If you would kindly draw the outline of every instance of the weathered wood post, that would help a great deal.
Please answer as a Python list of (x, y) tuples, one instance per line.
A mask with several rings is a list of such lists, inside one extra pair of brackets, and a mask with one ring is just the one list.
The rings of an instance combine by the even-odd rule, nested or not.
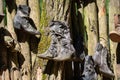
[(13, 20), (15, 15), (15, 11), (16, 5), (14, 0), (12, 1), (7, 0), (5, 1), (6, 3), (6, 7), (5, 5), (6, 9), (6, 14), (7, 12), (6, 17), (7, 17), (6, 21), (7, 19), (7, 24), (6, 28), (10, 34), (11, 36), (7, 36), (6, 39), (8, 37), (8, 41), (7, 39), (5, 40), (9, 42), (10, 40), (15, 42), (15, 44), (13, 43), (11, 44), (15, 45), (13, 49), (8, 49), (8, 57), (9, 61), (8, 59), (9, 66), (8, 64), (10, 72), (10, 78), (13, 80), (18, 80), (16, 79), (21, 80), (21, 76), (19, 67), (18, 56), (18, 52), (20, 51), (20, 47), (18, 42), (17, 41), (17, 36), (15, 32), (13, 24)]
[(84, 19), (84, 27), (86, 27), (86, 32), (87, 30), (86, 34), (87, 32), (87, 43), (86, 41), (88, 50), (88, 55), (93, 55), (95, 51), (95, 47), (97, 43), (99, 38), (98, 29), (98, 20), (97, 9), (96, 5), (97, 7), (96, 2), (95, 0), (90, 0), (92, 1), (84, 1), (84, 16), (85, 14)]
[(8, 66), (7, 68), (8, 65), (7, 60), (8, 62), (7, 57), (7, 48), (4, 43), (4, 34), (3, 36), (4, 32), (3, 33), (2, 28), (4, 28), (4, 16), (5, 16), (3, 12), (3, 0), (0, 0), (0, 53), (1, 51), (0, 55), (0, 59), (1, 57), (0, 62), (0, 80), (4, 80), (2, 79), (6, 80), (10, 80), (9, 77)]
[[(39, 65), (40, 62), (37, 56), (38, 52), (38, 46), (41, 36), (42, 35), (33, 36), (35, 35), (31, 36), (30, 37), (30, 45), (31, 57), (32, 67), (32, 71), (31, 76), (32, 74), (32, 80), (35, 80), (33, 79), (37, 80), (41, 80), (42, 76), (40, 75), (42, 75), (41, 68), (40, 63)], [(38, 28), (36, 29), (40, 31), (40, 6), (39, 8), (40, 4), (40, 1), (38, 0), (28, 0), (28, 4), (31, 9), (30, 16), (30, 18), (34, 21), (35, 25), (35, 27)], [(38, 73), (40, 74), (37, 74)]]
[[(20, 64), (19, 62), (20, 67), (20, 71), (22, 79), (23, 80), (31, 80), (31, 76), (32, 78), (31, 73), (31, 56), (30, 51), (29, 38), (30, 38), (29, 34), (28, 34), (21, 32), (17, 32), (18, 34), (17, 35), (17, 39), (21, 47), (21, 51), (19, 52), (21, 52), (19, 56), (20, 58), (19, 57), (20, 61), (19, 60)], [(27, 0), (16, 0), (17, 7), (20, 5), (27, 5), (28, 4)], [(22, 59), (20, 56), (20, 55), (23, 57)]]
[[(108, 12), (109, 18), (109, 33), (114, 30), (115, 30), (114, 17), (115, 13), (116, 15), (119, 14), (120, 14), (120, 0), (110, 0), (108, 5), (109, 13)], [(118, 79), (120, 76), (117, 76), (117, 73), (119, 73), (119, 70), (117, 68), (117, 58), (119, 60), (120, 57), (116, 54), (120, 54), (119, 52), (120, 51), (116, 49), (120, 49), (118, 43), (116, 42), (114, 42), (110, 40), (110, 45), (111, 59), (111, 63), (113, 71), (115, 75), (115, 78), (113, 79), (117, 80), (118, 80)], [(118, 66), (118, 68), (119, 68), (119, 67)]]

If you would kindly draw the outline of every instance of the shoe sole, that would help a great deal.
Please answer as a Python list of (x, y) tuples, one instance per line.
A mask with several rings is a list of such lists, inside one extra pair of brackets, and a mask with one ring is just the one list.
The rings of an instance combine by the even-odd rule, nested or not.
[(42, 59), (52, 60), (56, 61), (60, 61), (58, 62), (63, 61), (72, 61), (81, 62), (85, 59), (81, 59), (76, 57), (72, 57), (68, 59), (60, 60), (56, 59), (52, 57), (48, 57), (36, 56)]
[(101, 71), (99, 72), (104, 76), (108, 77), (112, 77), (112, 78), (116, 76), (112, 73), (109, 73)]
[(112, 31), (109, 36), (112, 41), (115, 42), (120, 42), (120, 36), (116, 31)]

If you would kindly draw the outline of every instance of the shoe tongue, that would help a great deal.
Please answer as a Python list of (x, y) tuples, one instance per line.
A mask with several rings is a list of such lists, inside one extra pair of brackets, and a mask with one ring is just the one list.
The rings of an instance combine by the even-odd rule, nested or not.
[(101, 51), (103, 47), (103, 45), (99, 43), (97, 43), (96, 47), (96, 51)]

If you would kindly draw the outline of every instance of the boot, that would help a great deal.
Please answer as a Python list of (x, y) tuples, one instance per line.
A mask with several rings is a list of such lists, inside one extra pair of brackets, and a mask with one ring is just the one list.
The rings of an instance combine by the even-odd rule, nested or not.
[(84, 70), (82, 76), (82, 80), (97, 80), (97, 74), (94, 67), (94, 62), (92, 58), (92, 56), (86, 56), (85, 59), (84, 66)]
[(29, 6), (27, 5), (19, 5), (17, 9), (17, 10), (22, 12), (21, 16), (25, 15), (23, 16), (29, 16), (31, 10)]
[(17, 14), (15, 15), (13, 23), (14, 23), (14, 28), (20, 30), (27, 32), (28, 34), (35, 35), (40, 35), (40, 32), (36, 30), (36, 27), (32, 19), (30, 18), (29, 17), (30, 11), (30, 7), (26, 5), (19, 5), (19, 7), (17, 9)]
[(104, 74), (106, 76), (110, 77), (114, 77), (114, 75), (110, 69), (109, 68), (107, 64), (107, 55), (108, 51), (107, 48), (102, 46), (102, 44), (98, 43), (96, 47), (96, 51), (94, 55), (92, 56), (94, 61), (95, 65), (98, 65), (100, 73)]
[(57, 44), (56, 40), (57, 42), (56, 38), (53, 38), (52, 36), (52, 40), (50, 46), (46, 52), (42, 54), (39, 54), (38, 57), (47, 59), (51, 59), (57, 56)]
[(54, 58), (54, 60), (59, 61), (65, 61), (71, 59), (74, 52), (75, 52), (73, 48), (73, 46), (71, 46), (72, 49), (71, 50), (64, 48), (66, 47), (61, 47), (61, 50), (57, 57)]
[(114, 18), (115, 30), (111, 31), (109, 35), (110, 39), (114, 42), (120, 42), (120, 15), (114, 15)]
[(22, 22), (26, 23), (24, 22), (25, 20), (24, 19), (25, 17), (28, 18), (30, 13), (30, 7), (26, 5), (19, 5), (17, 8), (17, 12), (14, 18), (13, 23), (15, 29), (21, 30), (21, 29)]
[(22, 20), (21, 25), (23, 26), (21, 26), (24, 31), (32, 35), (40, 35), (40, 32), (35, 29), (35, 25), (33, 21), (31, 20), (33, 19), (28, 18), (24, 18), (26, 17), (22, 18)]
[(58, 42), (57, 51), (57, 56), (53, 58), (54, 60), (59, 61), (64, 61), (70, 59), (71, 59), (72, 56), (75, 51), (75, 50), (72, 44), (71, 43), (72, 39), (71, 41), (70, 32), (70, 31), (68, 27), (64, 22), (58, 21), (52, 21), (50, 25), (50, 31), (53, 32), (55, 33), (53, 34), (57, 37), (54, 37), (58, 40), (57, 44)]
[(95, 53), (92, 57), (95, 63), (95, 64), (100, 65), (101, 63), (101, 54), (103, 47), (103, 45), (99, 43), (97, 43), (95, 51)]
[(42, 58), (51, 59), (57, 56), (57, 52), (59, 51), (58, 48), (59, 50), (58, 46), (59, 48), (58, 41), (58, 35), (55, 33), (57, 33), (56, 30), (58, 31), (59, 26), (58, 28), (57, 26), (58, 24), (55, 25), (54, 23), (56, 23), (52, 21), (49, 26), (50, 33), (52, 41), (51, 42), (50, 46), (46, 52), (42, 54), (38, 55), (38, 57)]
[(110, 69), (109, 68), (107, 64), (107, 57), (108, 51), (106, 47), (105, 46), (102, 50), (101, 55), (101, 64), (99, 66), (99, 70), (104, 76), (113, 77), (114, 77), (114, 75)]
[(5, 15), (4, 14), (0, 14), (0, 22), (1, 22)]
[(69, 41), (70, 40), (62, 39), (61, 38), (59, 49), (61, 50), (57, 53), (59, 53), (57, 57), (54, 58), (54, 60), (59, 61), (63, 61), (71, 59), (71, 58), (73, 54), (74, 52), (75, 54), (75, 50), (73, 46)]

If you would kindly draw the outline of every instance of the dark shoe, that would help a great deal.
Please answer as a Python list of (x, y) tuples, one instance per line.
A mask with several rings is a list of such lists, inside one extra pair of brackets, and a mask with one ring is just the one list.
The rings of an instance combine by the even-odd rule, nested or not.
[[(38, 55), (39, 58), (50, 59), (54, 58), (56, 56), (57, 50), (55, 52), (55, 49), (51, 49), (50, 50), (51, 46), (45, 53), (41, 54)], [(52, 46), (52, 48), (53, 48), (53, 47)]]
[(107, 64), (107, 57), (108, 51), (106, 47), (105, 46), (102, 50), (101, 57), (101, 64), (99, 66), (99, 70), (104, 76), (113, 77), (115, 76), (109, 68)]
[(72, 58), (72, 54), (70, 53), (62, 53), (58, 54), (58, 56), (54, 58), (53, 59), (53, 60), (58, 61), (64, 61), (68, 60)]
[(42, 54), (39, 54), (38, 56), (39, 58), (48, 59), (53, 58), (52, 52), (51, 54), (49, 51), (46, 52)]
[(107, 62), (107, 56), (108, 52), (107, 48), (102, 46), (102, 44), (98, 43), (97, 45), (95, 54), (92, 56), (94, 61), (95, 65), (98, 65), (99, 69), (99, 72), (103, 74), (105, 75), (103, 76), (114, 77), (114, 75), (110, 69), (109, 68)]
[(24, 31), (30, 34), (35, 35), (40, 35), (40, 32), (36, 30), (34, 24), (30, 18), (22, 18), (22, 20), (21, 25), (23, 26), (21, 26)]
[(17, 9), (17, 15), (16, 13), (13, 23), (14, 21), (14, 28), (20, 30), (27, 32), (28, 34), (35, 35), (40, 35), (40, 32), (37, 30), (35, 25), (32, 19), (30, 17), (29, 19), (30, 10), (29, 6), (25, 5), (19, 5), (19, 7)]
[(95, 51), (95, 53), (92, 57), (94, 61), (95, 64), (100, 65), (101, 63), (101, 54), (103, 47), (103, 45), (99, 43), (97, 43)]
[[(58, 56), (54, 58), (54, 60), (59, 61), (65, 61), (71, 59), (73, 54), (75, 53), (75, 50), (73, 46), (71, 45), (69, 46), (70, 48), (66, 47), (62, 47), (60, 48), (60, 52), (58, 52)], [(70, 46), (71, 46), (72, 47), (70, 47)]]
[(74, 61), (84, 62), (83, 61), (86, 55), (84, 51), (83, 52), (78, 55), (80, 56), (77, 55), (76, 57), (76, 52), (74, 53), (71, 60)]
[(19, 5), (17, 9), (17, 11), (22, 11), (20, 12), (26, 16), (29, 16), (31, 10), (29, 6), (27, 5)]
[[(40, 35), (40, 32), (35, 29), (35, 26), (33, 22), (30, 18), (26, 17), (15, 16), (14, 21), (14, 28), (20, 30), (21, 30), (29, 34), (34, 35)], [(19, 20), (16, 19), (19, 18)]]
[(57, 54), (57, 42), (56, 44), (55, 40), (54, 38), (51, 42), (50, 46), (46, 52), (42, 54), (39, 54), (38, 57), (48, 59), (54, 58)]
[(55, 34), (55, 38), (56, 38), (58, 42), (56, 43), (58, 43), (57, 50), (57, 57), (52, 58), (57, 61), (64, 61), (70, 59), (71, 59), (72, 56), (75, 51), (74, 46), (73, 48), (73, 44), (71, 44), (72, 40), (70, 36), (70, 31), (68, 27), (64, 22), (58, 21), (52, 21), (50, 24), (50, 31), (54, 36)]
[(92, 60), (92, 56), (86, 56), (85, 59), (84, 66), (84, 70), (82, 75), (82, 79), (85, 80), (97, 80), (97, 74), (95, 70), (93, 58)]

